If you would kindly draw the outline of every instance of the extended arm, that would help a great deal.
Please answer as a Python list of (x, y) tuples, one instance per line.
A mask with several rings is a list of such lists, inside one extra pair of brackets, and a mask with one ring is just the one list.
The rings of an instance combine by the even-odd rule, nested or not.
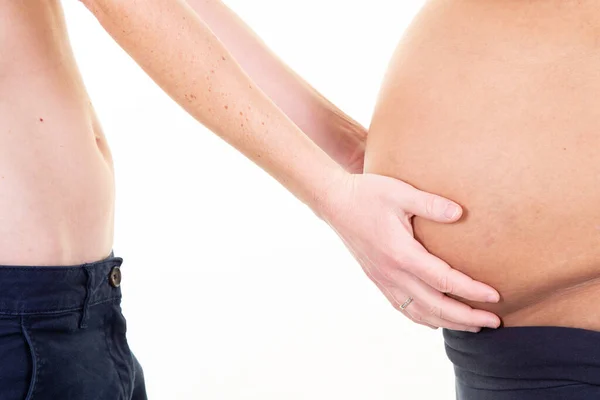
[(307, 137), (247, 75), (221, 42), (188, 4), (181, 0), (83, 0), (85, 4), (95, 15), (107, 31), (136, 61), (162, 89), (194, 117), (260, 166), (319, 214), (330, 183), (344, 170)]
[[(181, 0), (82, 0), (104, 27), (150, 76), (167, 93), (193, 116), (268, 172), (330, 224), (350, 249), (365, 271), (393, 304), (415, 322), (432, 327), (477, 331), (482, 326), (497, 326), (500, 322), (497, 316), (486, 311), (474, 309), (443, 294), (450, 293), (470, 300), (496, 302), (500, 296), (494, 289), (459, 272), (431, 254), (413, 238), (411, 216), (416, 215), (442, 223), (453, 222), (460, 218), (461, 206), (439, 196), (423, 192), (401, 181), (378, 175), (348, 173), (309, 138), (294, 123), (253, 81), (219, 40), (188, 4)], [(407, 296), (414, 296), (415, 300), (409, 312), (401, 307)]]
[(337, 108), (278, 58), (250, 28), (229, 8), (220, 0), (187, 0), (187, 2), (210, 28), (249, 76), (299, 128), (338, 163), (351, 172), (362, 172), (366, 134), (366, 129)]

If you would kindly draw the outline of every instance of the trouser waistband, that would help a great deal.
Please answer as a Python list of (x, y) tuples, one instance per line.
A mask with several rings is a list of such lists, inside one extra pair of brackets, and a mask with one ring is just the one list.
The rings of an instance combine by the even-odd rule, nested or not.
[(79, 310), (83, 310), (82, 327), (85, 327), (85, 313), (89, 306), (121, 297), (120, 281), (121, 273), (120, 269), (123, 259), (115, 256), (112, 250), (110, 255), (105, 259), (94, 262), (70, 266), (14, 266), (0, 265), (0, 315), (13, 316), (19, 315), (54, 314)]
[(447, 355), (454, 365), (457, 380), (470, 386), (494, 390), (538, 388), (544, 381), (550, 386), (562, 381), (567, 382), (576, 382), (593, 385), (600, 385), (600, 332), (585, 329), (554, 326), (523, 326), (493, 329), (484, 328), (478, 333), (467, 332), (444, 329), (443, 333)]

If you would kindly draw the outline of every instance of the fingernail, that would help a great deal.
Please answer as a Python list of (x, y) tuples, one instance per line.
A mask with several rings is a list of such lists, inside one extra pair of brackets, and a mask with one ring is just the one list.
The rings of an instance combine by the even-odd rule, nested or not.
[(444, 216), (449, 219), (454, 219), (460, 212), (460, 208), (454, 204), (453, 203), (449, 203), (446, 208), (445, 213), (444, 211)]
[(496, 293), (492, 293), (494, 292), (487, 294), (487, 298), (488, 302), (498, 302), (499, 300), (499, 295)]
[(488, 327), (494, 329), (498, 328), (499, 324), (498, 325), (497, 321), (490, 320), (486, 325)]

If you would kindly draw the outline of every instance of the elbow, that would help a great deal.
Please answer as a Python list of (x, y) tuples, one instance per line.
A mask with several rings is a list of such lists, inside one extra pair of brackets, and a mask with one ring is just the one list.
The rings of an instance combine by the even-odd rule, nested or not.
[(98, 5), (97, 5), (95, 0), (77, 0), (81, 3), (90, 11), (95, 15), (97, 14), (98, 9)]
[(93, 6), (94, 0), (77, 0), (81, 3), (87, 8), (89, 9)]

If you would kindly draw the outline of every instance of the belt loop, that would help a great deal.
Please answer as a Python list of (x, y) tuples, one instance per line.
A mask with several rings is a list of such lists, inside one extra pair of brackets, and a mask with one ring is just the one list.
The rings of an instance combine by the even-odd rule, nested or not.
[(81, 330), (87, 328), (88, 307), (91, 294), (92, 286), (92, 275), (90, 270), (88, 268), (86, 263), (83, 268), (86, 275), (87, 281), (86, 293), (83, 308), (80, 322), (79, 326)]

